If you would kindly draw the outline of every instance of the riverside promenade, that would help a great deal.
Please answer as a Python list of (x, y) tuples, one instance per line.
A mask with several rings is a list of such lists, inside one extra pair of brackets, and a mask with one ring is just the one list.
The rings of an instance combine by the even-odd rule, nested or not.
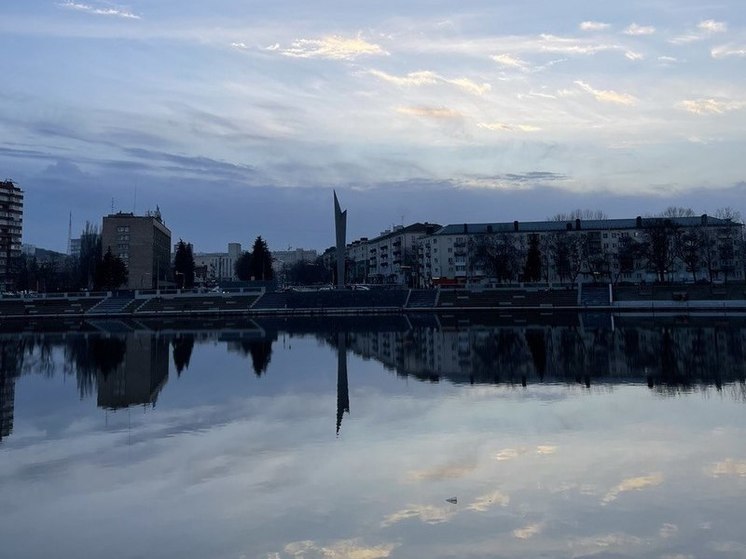
[(705, 284), (613, 286), (606, 284), (585, 284), (558, 286), (517, 285), (488, 289), (431, 289), (371, 288), (367, 290), (293, 290), (273, 291), (262, 288), (238, 288), (216, 293), (197, 290), (151, 290), (147, 291), (37, 294), (22, 296), (3, 296), (0, 300), (0, 320), (21, 320), (50, 318), (151, 317), (217, 315), (244, 315), (251, 316), (274, 315), (349, 315), (424, 312), (450, 313), (479, 311), (484, 312), (587, 310), (622, 312), (690, 313), (711, 311), (720, 312), (746, 312), (746, 285), (741, 283), (714, 285)]

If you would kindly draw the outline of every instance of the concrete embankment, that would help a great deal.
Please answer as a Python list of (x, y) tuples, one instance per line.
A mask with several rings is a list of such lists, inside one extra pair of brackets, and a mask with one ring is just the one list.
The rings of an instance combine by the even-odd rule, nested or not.
[(746, 292), (743, 285), (719, 286), (639, 286), (610, 288), (606, 285), (585, 286), (535, 287), (516, 286), (493, 289), (440, 289), (436, 290), (390, 289), (310, 291), (269, 291), (247, 288), (217, 293), (170, 291), (37, 295), (22, 297), (3, 297), (0, 301), (0, 320), (62, 318), (202, 316), (242, 315), (246, 316), (279, 315), (285, 316), (352, 315), (436, 312), (444, 313), (492, 312), (501, 314), (517, 311), (551, 312), (588, 310), (623, 313), (673, 313), (682, 314), (708, 312), (727, 313), (746, 312)]

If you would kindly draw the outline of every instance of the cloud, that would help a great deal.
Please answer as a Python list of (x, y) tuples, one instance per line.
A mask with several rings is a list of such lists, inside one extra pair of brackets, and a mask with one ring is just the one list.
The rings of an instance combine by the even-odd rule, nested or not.
[(496, 461), (503, 461), (512, 460), (523, 454), (527, 453), (527, 449), (523, 448), (515, 449), (511, 448), (507, 448), (500, 451), (495, 455)]
[(704, 20), (699, 23), (695, 31), (691, 31), (685, 34), (675, 37), (669, 41), (672, 43), (679, 45), (703, 40), (717, 33), (723, 33), (727, 31), (727, 24), (724, 22), (718, 22), (714, 20)]
[(624, 480), (606, 494), (602, 500), (602, 504), (607, 504), (617, 499), (621, 493), (631, 491), (638, 491), (646, 488), (660, 485), (664, 480), (663, 475), (659, 473), (655, 473), (648, 476), (641, 476), (633, 478), (629, 478)]
[(248, 48), (246, 44), (243, 42), (232, 42), (231, 45), (232, 47), (237, 48), (242, 50), (246, 50)]
[(359, 540), (340, 540), (327, 545), (322, 545), (308, 539), (307, 541), (294, 542), (285, 546), (283, 554), (277, 553), (271, 554), (270, 557), (279, 558), (283, 556), (289, 557), (310, 559), (314, 558), (325, 559), (383, 559), (388, 558), (397, 546), (396, 544), (384, 544), (376, 546), (363, 546)]
[(746, 106), (746, 102), (729, 100), (720, 100), (709, 98), (707, 99), (702, 99), (684, 100), (679, 103), (678, 107), (689, 112), (700, 115), (713, 114), (723, 114), (727, 112), (741, 109)]
[(395, 76), (379, 70), (370, 70), (368, 73), (384, 81), (400, 86), (418, 86), (434, 84), (440, 80), (439, 76), (433, 72), (429, 71), (420, 71), (408, 73), (406, 76)]
[(580, 80), (576, 80), (574, 83), (580, 87), (581, 89), (594, 96), (599, 102), (611, 103), (625, 105), (634, 105), (638, 100), (633, 96), (625, 93), (621, 93), (611, 90), (599, 90), (595, 89), (588, 84)]
[(432, 71), (420, 71), (408, 73), (404, 76), (395, 76), (379, 70), (369, 70), (369, 74), (389, 83), (404, 87), (431, 85), (439, 83), (446, 83), (460, 88), (470, 93), (477, 95), (482, 95), (490, 90), (491, 86), (487, 83), (479, 84), (467, 78), (446, 78)]
[(552, 445), (539, 445), (536, 449), (537, 454), (544, 455), (548, 455), (555, 454), (557, 449), (557, 447)]
[(383, 521), (381, 527), (387, 527), (407, 519), (416, 518), (422, 522), (428, 524), (439, 524), (448, 521), (454, 514), (452, 510), (446, 507), (440, 507), (420, 505), (412, 505), (407, 508), (398, 511), (387, 516)]
[(274, 49), (286, 56), (300, 58), (317, 58), (337, 60), (353, 60), (361, 56), (380, 56), (389, 54), (378, 45), (367, 41), (359, 36), (352, 38), (336, 35), (332, 35), (318, 39), (299, 39), (293, 42), (290, 47), (285, 49), (280, 48)]
[(495, 506), (507, 506), (510, 502), (510, 497), (499, 491), (495, 491), (495, 492), (477, 497), (473, 502), (466, 506), (466, 510), (478, 512), (485, 512)]
[(598, 31), (608, 29), (610, 26), (610, 24), (601, 22), (593, 21), (584, 21), (579, 24), (579, 28), (584, 31)]
[(663, 539), (669, 539), (674, 536), (678, 533), (678, 526), (674, 524), (666, 523), (661, 526), (659, 530), (659, 536)]
[(697, 28), (707, 33), (722, 33), (727, 31), (727, 24), (724, 22), (719, 22), (711, 19), (709, 20), (705, 20), (701, 22), (697, 25)]
[(477, 464), (454, 464), (435, 467), (427, 469), (417, 470), (411, 471), (407, 477), (412, 481), (428, 481), (450, 479), (455, 479), (464, 477), (475, 470)]
[(433, 107), (411, 106), (401, 107), (396, 109), (399, 113), (407, 115), (430, 119), (443, 120), (456, 119), (463, 118), (463, 114), (457, 110), (445, 107)]
[(651, 26), (643, 26), (636, 23), (633, 23), (624, 30), (624, 34), (635, 36), (653, 35), (656, 31), (655, 27)]
[(643, 54), (632, 51), (628, 51), (626, 52), (625, 53), (625, 57), (630, 60), (635, 61), (644, 59), (644, 55)]
[(523, 124), (509, 124), (501, 122), (497, 122), (489, 123), (481, 122), (477, 124), (477, 127), (492, 131), (505, 131), (512, 132), (510, 131), (527, 132), (527, 133), (540, 131), (542, 128), (531, 125)]
[(80, 11), (97, 15), (112, 16), (127, 19), (141, 19), (141, 16), (129, 11), (123, 9), (109, 8), (98, 8), (90, 5), (69, 1), (58, 5), (64, 8), (74, 10)]
[[(550, 183), (563, 182), (568, 180), (567, 175), (543, 171), (532, 171), (525, 173), (509, 173), (498, 175), (467, 175), (451, 181), (454, 186), (473, 189), (525, 189)], [(508, 448), (498, 452), (495, 457), (498, 461), (510, 460), (528, 452), (527, 448), (512, 449)]]
[(568, 54), (591, 55), (610, 50), (619, 50), (623, 48), (619, 45), (594, 42), (573, 38), (561, 37), (549, 34), (542, 34), (537, 45), (538, 50), (545, 52), (552, 52)]
[(678, 62), (678, 59), (674, 57), (668, 56), (660, 56), (656, 59), (659, 61), (665, 64), (670, 64)]
[(729, 476), (742, 477), (746, 477), (746, 461), (736, 461), (730, 458), (713, 465), (711, 472), (714, 477)]
[(525, 68), (529, 65), (527, 62), (521, 59), (510, 54), (500, 54), (498, 55), (492, 55), (490, 58), (494, 61), (503, 66), (514, 68)]
[(746, 57), (746, 45), (723, 45), (711, 49), (711, 57), (716, 59), (734, 56), (737, 57)]
[(528, 539), (540, 533), (543, 528), (543, 524), (535, 523), (522, 528), (516, 529), (512, 532), (513, 536), (519, 539)]

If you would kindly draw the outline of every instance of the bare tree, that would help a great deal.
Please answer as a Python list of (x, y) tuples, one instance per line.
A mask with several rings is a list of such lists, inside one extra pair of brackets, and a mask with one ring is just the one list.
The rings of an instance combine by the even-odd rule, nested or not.
[(670, 206), (668, 207), (656, 217), (668, 218), (687, 217), (693, 217), (697, 214), (690, 208), (679, 207), (675, 206)]
[(645, 221), (643, 232), (645, 240), (643, 244), (643, 251), (650, 267), (655, 271), (658, 281), (665, 282), (667, 274), (671, 272), (677, 255), (676, 248), (678, 244), (677, 239), (680, 233), (680, 229), (671, 219), (653, 218)]
[(601, 210), (580, 209), (576, 209), (566, 213), (558, 213), (548, 219), (548, 221), (565, 222), (575, 221), (576, 219), (585, 220), (604, 220), (608, 219), (608, 215)]
[(520, 242), (516, 242), (516, 237), (508, 233), (500, 233), (495, 235), (482, 235), (474, 239), (471, 248), (470, 264), (473, 270), (479, 269), (483, 270), (486, 276), (494, 278), (500, 282), (510, 282), (517, 278), (520, 274), (525, 251)]
[(705, 243), (705, 233), (700, 227), (692, 227), (683, 232), (678, 238), (677, 254), (686, 267), (687, 272), (692, 273), (692, 279), (695, 283), (697, 280), (696, 274), (700, 267), (703, 260), (703, 256), (702, 249)]
[(742, 219), (740, 211), (734, 209), (730, 207), (723, 207), (725, 208), (720, 208), (715, 211), (714, 217), (725, 220), (731, 221), (735, 223), (742, 223)]
[(550, 236), (549, 243), (549, 252), (551, 261), (561, 282), (567, 280), (574, 282), (582, 269), (583, 263), (583, 256), (581, 239), (578, 235), (571, 231), (557, 231)]

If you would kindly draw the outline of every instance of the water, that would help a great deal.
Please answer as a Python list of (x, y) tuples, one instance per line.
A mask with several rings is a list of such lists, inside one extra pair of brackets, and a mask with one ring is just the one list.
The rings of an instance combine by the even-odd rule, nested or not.
[(463, 557), (746, 557), (743, 517), (746, 512), (746, 363), (746, 321), (739, 319), (650, 319), (567, 315), (544, 317), (475, 317), (271, 320), (182, 324), (98, 322), (73, 332), (52, 324), (29, 334), (1, 334), (0, 538), (3, 558), (147, 557), (301, 559)]

